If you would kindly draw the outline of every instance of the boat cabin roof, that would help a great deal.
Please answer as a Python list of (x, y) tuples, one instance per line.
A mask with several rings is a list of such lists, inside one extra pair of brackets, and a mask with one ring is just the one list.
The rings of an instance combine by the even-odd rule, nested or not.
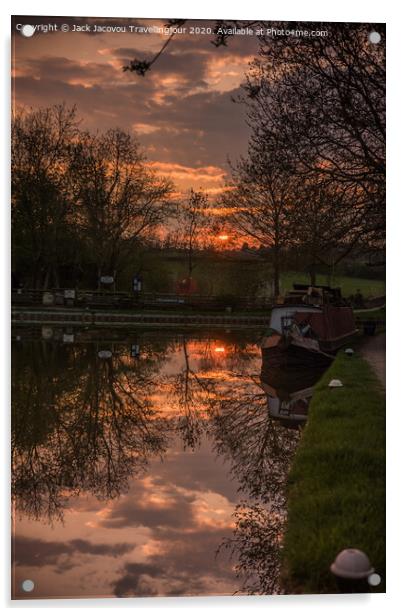
[(340, 287), (333, 287), (335, 288), (325, 285), (316, 285), (305, 284), (295, 283), (293, 284), (293, 288), (294, 290), (307, 291), (310, 287), (314, 288), (321, 289), (325, 290), (329, 292), (336, 292), (340, 293), (341, 292)]
[(344, 301), (341, 294), (341, 290), (339, 287), (333, 288), (326, 285), (314, 285), (294, 283), (293, 285), (293, 289), (286, 294), (282, 301), (277, 303), (290, 304), (298, 304), (319, 305), (327, 303), (338, 304), (342, 304)]

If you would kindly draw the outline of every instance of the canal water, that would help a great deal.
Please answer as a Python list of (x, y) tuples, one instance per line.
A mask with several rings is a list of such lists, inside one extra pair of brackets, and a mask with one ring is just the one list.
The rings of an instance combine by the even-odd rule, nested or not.
[(13, 586), (13, 598), (27, 598), (208, 595), (282, 592), (278, 582), (280, 550), (285, 517), (285, 484), (289, 467), (307, 411), (314, 381), (321, 375), (285, 375), (265, 369), (259, 344), (263, 332), (142, 330), (78, 330), (22, 327), (13, 333), (12, 392)]

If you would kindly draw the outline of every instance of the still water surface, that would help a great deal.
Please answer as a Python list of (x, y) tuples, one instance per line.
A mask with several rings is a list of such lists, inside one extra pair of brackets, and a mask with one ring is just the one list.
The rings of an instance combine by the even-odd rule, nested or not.
[[(284, 377), (280, 389), (261, 366), (260, 331), (237, 332), (107, 331), (56, 331), (45, 328), (37, 330), (22, 329), (13, 335), (13, 406), (12, 437), (14, 513), (13, 534), (13, 594), (14, 598), (199, 595), (278, 592), (279, 552), (284, 522), (284, 488), (289, 465), (299, 437), (298, 422), (287, 416), (292, 406), (309, 405), (310, 390), (297, 383), (304, 396), (295, 403), (292, 385), (284, 394)], [(35, 589), (28, 593), (22, 589), (23, 580), (33, 580)]]

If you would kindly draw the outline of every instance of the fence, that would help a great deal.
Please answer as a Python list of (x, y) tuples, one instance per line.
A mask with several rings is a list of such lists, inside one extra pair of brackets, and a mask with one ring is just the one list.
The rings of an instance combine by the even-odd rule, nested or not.
[(186, 295), (167, 293), (140, 293), (136, 295), (122, 292), (112, 292), (85, 290), (57, 289), (46, 291), (34, 289), (13, 289), (12, 294), (12, 306), (37, 306), (81, 308), (101, 308), (136, 309), (143, 308), (168, 310), (181, 308), (187, 310), (226, 310), (230, 312), (234, 310), (269, 310), (273, 302), (271, 297), (228, 296)]

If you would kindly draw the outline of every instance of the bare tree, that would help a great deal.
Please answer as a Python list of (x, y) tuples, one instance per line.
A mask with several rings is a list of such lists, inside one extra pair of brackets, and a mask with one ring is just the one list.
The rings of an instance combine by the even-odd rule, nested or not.
[(291, 193), (292, 179), (287, 161), (281, 158), (277, 149), (278, 140), (275, 135), (266, 137), (252, 127), (252, 134), (249, 145), (248, 156), (240, 159), (232, 168), (232, 180), (224, 194), (222, 200), (229, 212), (227, 219), (228, 223), (233, 227), (235, 234), (240, 234), (249, 238), (254, 242), (272, 249), (273, 272), (273, 285), (274, 295), (278, 295), (280, 291), (280, 280), (282, 252), (289, 245), (292, 233), (291, 222), (291, 212), (292, 208)]
[[(312, 34), (306, 22), (216, 21), (213, 42), (216, 47), (226, 46), (237, 28), (254, 27), (260, 42), (260, 52), (247, 77), (245, 91), (249, 122), (253, 129), (253, 139), (262, 143), (275, 136), (277, 155), (285, 154), (298, 187), (303, 181), (309, 184), (311, 195), (307, 201), (303, 200), (304, 193), (295, 193), (294, 206), (307, 211), (307, 222), (310, 211), (323, 214), (324, 192), (328, 203), (327, 214), (334, 205), (339, 215), (335, 236), (340, 243), (335, 260), (339, 260), (354, 250), (383, 253), (385, 242), (385, 34), (384, 24), (371, 24), (381, 35), (380, 43), (374, 45), (369, 39), (369, 27), (365, 24), (342, 24), (316, 23)], [(251, 178), (256, 179), (255, 164), (258, 157), (254, 156), (249, 167), (243, 160), (235, 174), (235, 184), (242, 184), (242, 190), (232, 194), (233, 202), (244, 200), (245, 211), (268, 191), (263, 187), (253, 201), (244, 194), (253, 192)], [(262, 225), (267, 213), (260, 207), (263, 219), (251, 216), (237, 216), (237, 224), (251, 237), (266, 237)], [(134, 60), (127, 69), (144, 76), (172, 40), (172, 35), (157, 54), (147, 61)], [(319, 238), (316, 218), (317, 253), (324, 257), (328, 233)], [(183, 26), (184, 20), (174, 20), (166, 26)], [(312, 201), (312, 187), (315, 183), (318, 197)], [(307, 229), (301, 233), (299, 243), (302, 247)], [(269, 237), (270, 245), (275, 246), (275, 238)], [(244, 207), (240, 205), (234, 211), (240, 213)], [(302, 249), (312, 252), (312, 244)], [(351, 209), (346, 218), (347, 207), (340, 207), (341, 203)], [(268, 149), (260, 146), (261, 156)]]
[(194, 257), (194, 250), (199, 246), (203, 240), (203, 233), (207, 227), (208, 220), (207, 216), (208, 212), (208, 201), (207, 196), (204, 192), (191, 189), (185, 202), (180, 204), (178, 213), (179, 237), (179, 243), (186, 249), (187, 255), (187, 262), (188, 276), (189, 282), (192, 278), (192, 274), (195, 266)]
[(66, 170), (70, 165), (72, 153), (72, 143), (78, 133), (78, 122), (75, 108), (68, 108), (62, 104), (51, 107), (25, 112), (19, 112), (14, 116), (12, 124), (12, 221), (13, 243), (13, 267), (18, 268), (20, 261), (32, 272), (32, 286), (46, 288), (50, 285), (59, 286), (59, 266), (66, 255), (74, 253), (74, 239), (69, 226), (69, 220), (72, 210), (69, 180)]
[(319, 174), (314, 177), (301, 179), (293, 184), (295, 194), (293, 199), (294, 205), (291, 216), (292, 240), (291, 245), (297, 248), (298, 254), (309, 273), (311, 284), (315, 285), (318, 266), (325, 266), (330, 272), (346, 255), (351, 252), (361, 236), (363, 221), (359, 194), (353, 204), (351, 190), (345, 192), (342, 186), (336, 191), (332, 182)]
[(124, 267), (138, 242), (150, 235), (167, 216), (170, 206), (171, 182), (164, 178), (157, 177), (147, 163), (137, 141), (128, 133), (115, 129), (102, 134), (93, 135), (87, 132), (81, 134), (75, 148), (75, 158), (71, 170), (75, 183), (78, 223), (90, 249), (98, 269), (98, 282), (101, 274), (113, 275)]
[[(299, 184), (304, 181), (311, 187), (321, 185), (326, 192), (330, 205), (343, 203), (351, 209), (343, 235), (338, 224), (338, 234), (346, 256), (360, 241), (382, 249), (385, 232), (385, 38), (376, 46), (368, 40), (368, 28), (362, 24), (318, 24), (318, 30), (327, 25), (329, 36), (317, 37), (280, 37), (274, 40), (263, 36), (259, 58), (254, 62), (245, 87), (245, 96), (251, 121), (262, 137), (275, 134), (279, 137), (278, 148), (286, 153)], [(302, 29), (303, 24), (295, 23), (293, 27)], [(347, 211), (345, 207), (340, 209), (341, 217)], [(379, 30), (383, 35), (385, 29), (380, 25)]]

